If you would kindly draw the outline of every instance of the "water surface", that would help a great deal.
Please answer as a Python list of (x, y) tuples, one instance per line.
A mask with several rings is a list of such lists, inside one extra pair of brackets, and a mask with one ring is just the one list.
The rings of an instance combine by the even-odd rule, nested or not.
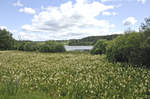
[(70, 46), (66, 45), (64, 46), (67, 52), (68, 51), (79, 51), (90, 50), (94, 47), (92, 46)]

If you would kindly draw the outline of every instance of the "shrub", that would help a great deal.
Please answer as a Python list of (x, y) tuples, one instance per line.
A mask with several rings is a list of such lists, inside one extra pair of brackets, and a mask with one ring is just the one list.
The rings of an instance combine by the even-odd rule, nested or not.
[(122, 62), (127, 61), (126, 55), (123, 54), (127, 53), (125, 51), (125, 47), (124, 49), (125, 42), (123, 41), (126, 41), (126, 37), (122, 36), (118, 36), (118, 37), (109, 43), (106, 49), (106, 53), (107, 57), (108, 60), (114, 62), (118, 62), (116, 61)]
[(150, 67), (150, 60), (149, 62), (150, 58), (150, 49), (148, 48), (140, 48), (131, 52), (131, 57), (129, 59), (130, 64), (134, 64), (140, 66), (145, 66)]
[(106, 50), (107, 43), (106, 40), (98, 40), (91, 51), (89, 52), (92, 54), (105, 54)]
[(41, 52), (49, 52), (50, 46), (45, 44), (41, 44), (43, 45), (40, 45), (39, 50)]
[(0, 50), (9, 50), (13, 48), (14, 39), (12, 38), (12, 34), (6, 30), (5, 29), (3, 30), (0, 29)]
[[(22, 45), (24, 45), (23, 48), (24, 51), (38, 51), (39, 47), (39, 45), (37, 43), (33, 42), (26, 42), (26, 43)], [(22, 47), (22, 46), (21, 45), (21, 47)]]
[(129, 58), (133, 55), (130, 54), (135, 51), (135, 49), (139, 48), (140, 44), (140, 33), (138, 33), (132, 32), (132, 33), (119, 36), (115, 39), (107, 46), (107, 50), (106, 52), (108, 60), (115, 62), (129, 62)]
[(124, 62), (132, 64), (141, 66), (144, 65), (149, 66), (150, 64), (149, 59), (150, 61), (150, 37), (146, 37), (148, 38), (144, 40), (143, 41), (144, 33), (140, 33), (132, 32), (118, 37), (115, 39), (110, 43), (109, 44), (106, 49), (106, 53), (107, 57), (108, 60), (114, 62)]
[(65, 50), (64, 45), (60, 44), (56, 44), (55, 46), (56, 52), (65, 52)]
[(15, 41), (14, 48), (16, 50), (20, 50), (24, 51), (24, 45), (27, 43), (23, 41)]
[(41, 52), (65, 52), (65, 48), (64, 47), (62, 44), (59, 44), (55, 42), (47, 42), (44, 44), (40, 45), (39, 50)]

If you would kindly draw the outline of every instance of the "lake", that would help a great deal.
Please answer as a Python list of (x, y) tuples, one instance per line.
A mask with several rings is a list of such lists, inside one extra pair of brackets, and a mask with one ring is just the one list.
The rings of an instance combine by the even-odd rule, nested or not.
[(68, 51), (79, 51), (90, 50), (94, 47), (92, 46), (70, 46), (66, 45), (64, 46), (67, 52)]

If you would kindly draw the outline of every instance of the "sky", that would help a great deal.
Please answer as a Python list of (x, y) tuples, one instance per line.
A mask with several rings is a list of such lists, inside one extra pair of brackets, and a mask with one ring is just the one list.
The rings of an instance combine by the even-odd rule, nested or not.
[(6, 29), (12, 33), (14, 38), (18, 40), (31, 40), (36, 41), (55, 40), (59, 40), (78, 39), (89, 36), (96, 36), (105, 35), (118, 34), (122, 33), (130, 28), (130, 29), (134, 30), (138, 30), (142, 22), (144, 22), (144, 18), (150, 17), (150, 0), (0, 0), (0, 28), (2, 29)]

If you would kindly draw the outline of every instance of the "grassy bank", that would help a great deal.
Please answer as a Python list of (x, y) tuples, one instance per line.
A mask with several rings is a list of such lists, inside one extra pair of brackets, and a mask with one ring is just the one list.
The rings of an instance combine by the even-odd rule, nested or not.
[(150, 86), (148, 85), (150, 82), (150, 70), (146, 69), (129, 67), (123, 67), (119, 64), (113, 64), (108, 62), (103, 55), (99, 56), (98, 54), (93, 56), (89, 54), (85, 53), (43, 53), (29, 52), (7, 51), (1, 51), (0, 54), (0, 99), (21, 99), (37, 99), (89, 99), (94, 98), (121, 99), (125, 98), (126, 99), (144, 98), (148, 98), (150, 91)]

